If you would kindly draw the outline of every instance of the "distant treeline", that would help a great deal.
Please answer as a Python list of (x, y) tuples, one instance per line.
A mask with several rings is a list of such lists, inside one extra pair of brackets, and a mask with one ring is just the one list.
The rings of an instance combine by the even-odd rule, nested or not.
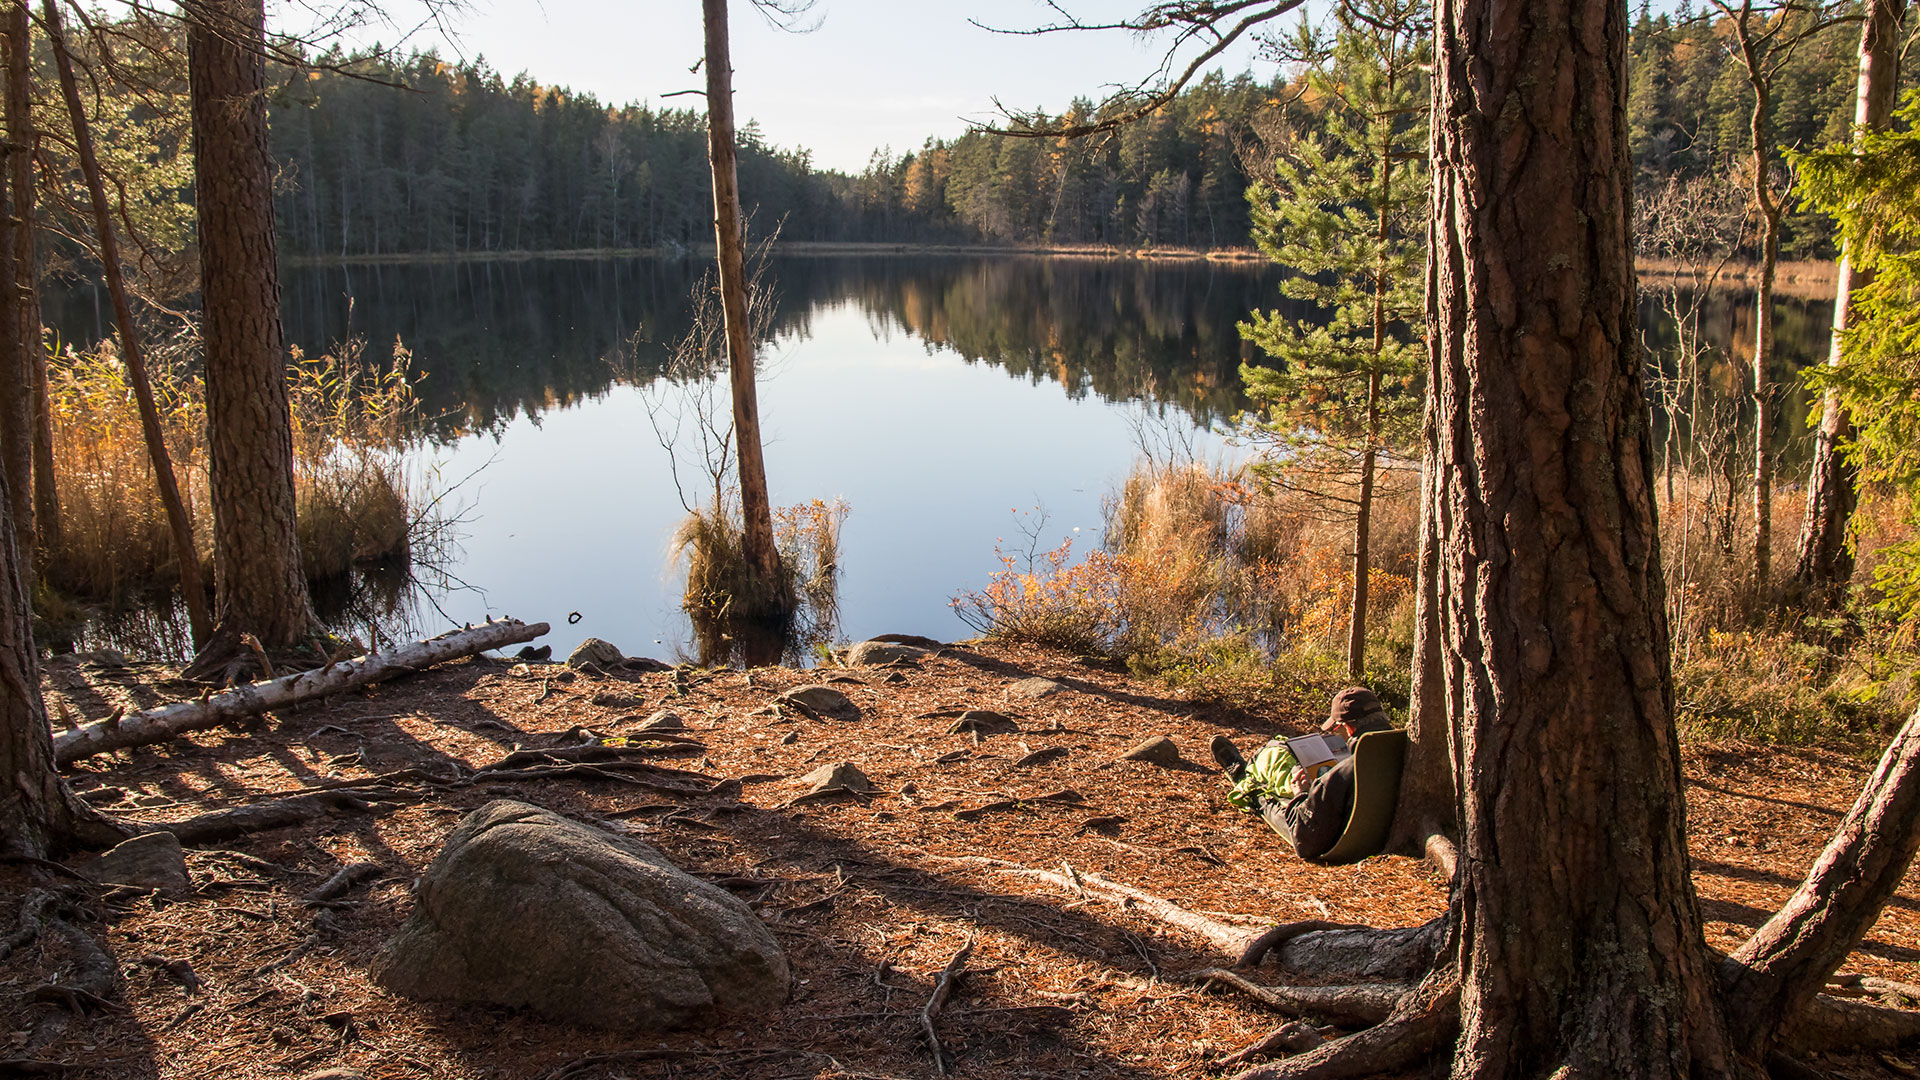
[[(306, 256), (688, 246), (710, 239), (710, 192), (702, 112), (632, 105), (616, 107), (520, 76), (508, 80), (481, 63), (450, 64), (429, 53), (363, 70), (377, 82), (321, 71), (283, 79), (272, 109), (273, 148), (285, 166), (277, 210), (286, 252)], [(1317, 106), (1284, 76), (1268, 83), (1213, 74), (1152, 116), (1108, 136), (1077, 140), (1017, 138), (975, 131), (896, 156), (879, 152), (859, 176), (814, 169), (806, 150), (777, 150), (751, 125), (741, 133), (740, 183), (761, 234), (779, 225), (784, 239), (831, 242), (1081, 244), (1218, 248), (1249, 244), (1244, 188), (1278, 143), (1315, 129)], [(1631, 35), (1630, 140), (1641, 182), (1726, 172), (1746, 148), (1751, 95), (1741, 67), (1728, 56), (1726, 26), (1688, 10), (1654, 16), (1643, 6)], [(1805, 44), (1785, 63), (1771, 98), (1779, 142), (1811, 148), (1843, 137), (1851, 118), (1859, 25), (1843, 22)], [(1831, 251), (1824, 220), (1808, 215), (1789, 219), (1787, 257), (1819, 257)], [(1098, 114), (1093, 102), (1072, 103), (1061, 118), (1075, 122)], [(1920, 64), (1907, 64), (1906, 82), (1914, 83)]]

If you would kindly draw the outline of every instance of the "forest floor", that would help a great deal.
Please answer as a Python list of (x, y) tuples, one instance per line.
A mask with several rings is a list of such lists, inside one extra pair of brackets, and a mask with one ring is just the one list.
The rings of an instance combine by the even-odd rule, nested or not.
[[(1414, 926), (1443, 911), (1445, 885), (1423, 861), (1381, 856), (1347, 868), (1306, 865), (1256, 819), (1232, 810), (1205, 746), (1223, 732), (1248, 750), (1275, 731), (1306, 731), (1327, 704), (1303, 699), (1278, 716), (1249, 716), (1175, 699), (1124, 674), (1033, 648), (968, 645), (893, 669), (595, 675), (477, 658), (275, 716), (248, 732), (221, 731), (81, 762), (69, 777), (96, 806), (133, 817), (167, 821), (334, 781), (410, 768), (448, 777), (497, 761), (510, 750), (633, 730), (652, 709), (675, 710), (705, 747), (666, 764), (736, 781), (737, 802), (673, 798), (616, 782), (574, 778), (405, 788), (372, 808), (188, 852), (195, 891), (179, 898), (91, 896), (92, 932), (120, 970), (118, 996), (30, 1053), (79, 1080), (167, 1077), (299, 1077), (328, 1068), (352, 1068), (372, 1079), (935, 1076), (918, 1020), (938, 972), (970, 937), (975, 946), (937, 1027), (958, 1078), (1216, 1076), (1216, 1060), (1283, 1022), (1236, 992), (1181, 982), (1181, 973), (1232, 961), (1202, 940), (1134, 911), (1009, 872), (977, 857), (1059, 872), (1064, 865), (1147, 891), (1226, 923), (1321, 919), (1386, 926)], [(766, 919), (792, 960), (794, 993), (779, 1013), (667, 1036), (578, 1030), (511, 1009), (412, 1002), (387, 993), (368, 978), (369, 963), (411, 909), (410, 884), (465, 812), (500, 796), (525, 800), (641, 838), (695, 875), (722, 880)], [(1684, 752), (1692, 845), (1711, 945), (1731, 949), (1793, 889), (1854, 797), (1869, 763), (1825, 750), (1694, 743)], [(66, 662), (46, 669), (50, 706), (86, 720), (168, 699), (165, 669)], [(0, 966), (0, 1059), (23, 1054), (36, 1024), (63, 1006), (24, 1003), (74, 960), (54, 934)], [(1920, 870), (1840, 971), (1920, 983)], [(781, 690), (830, 679), (862, 708), (863, 720), (838, 724), (765, 708)], [(870, 800), (789, 804), (807, 771), (842, 760), (858, 764), (881, 791)], [(1920, 1054), (1832, 1056), (1818, 1063), (1837, 1077), (1912, 1077)], [(303, 904), (302, 896), (344, 864), (378, 862), (381, 875), (328, 907)], [(991, 708), (1017, 716), (1020, 732), (986, 737), (945, 733), (958, 709)], [(1153, 734), (1173, 738), (1187, 763), (1169, 767), (1116, 759)], [(1009, 701), (1007, 686), (1038, 675), (1067, 687), (1043, 699)], [(0, 866), (0, 896), (19, 896), (35, 869)], [(190, 994), (167, 968), (184, 960), (202, 986)], [(1013, 801), (1072, 790), (1081, 800)], [(1016, 763), (1048, 747), (1065, 750), (1037, 763)], [(1270, 964), (1256, 979), (1282, 981)]]

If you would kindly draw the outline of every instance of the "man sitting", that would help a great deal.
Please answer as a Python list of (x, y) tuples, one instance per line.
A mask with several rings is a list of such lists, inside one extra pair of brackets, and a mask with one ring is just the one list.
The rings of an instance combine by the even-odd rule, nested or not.
[[(1282, 735), (1273, 738), (1248, 762), (1226, 736), (1216, 736), (1211, 743), (1212, 754), (1234, 785), (1228, 796), (1229, 802), (1247, 812), (1258, 814), (1278, 833), (1287, 839), (1303, 859), (1319, 859), (1338, 843), (1349, 819), (1354, 800), (1354, 759), (1350, 754), (1331, 767), (1322, 769), (1310, 782)], [(1351, 686), (1337, 694), (1321, 731), (1341, 733), (1350, 742), (1365, 733), (1388, 730), (1393, 727), (1375, 693), (1363, 687)]]

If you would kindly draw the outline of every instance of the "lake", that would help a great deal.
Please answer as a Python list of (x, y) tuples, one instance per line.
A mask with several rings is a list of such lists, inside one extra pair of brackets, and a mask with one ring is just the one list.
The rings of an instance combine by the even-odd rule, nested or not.
[[(839, 634), (853, 640), (891, 631), (949, 639), (971, 633), (947, 604), (958, 590), (983, 587), (999, 564), (995, 551), (1099, 543), (1103, 502), (1148, 444), (1189, 443), (1201, 458), (1235, 453), (1215, 430), (1242, 407), (1237, 366), (1253, 356), (1234, 326), (1254, 306), (1277, 306), (1282, 273), (1263, 263), (940, 255), (774, 257), (767, 270), (779, 303), (762, 335), (760, 397), (769, 481), (775, 505), (843, 499)], [(551, 260), (298, 267), (283, 272), (285, 337), (312, 353), (355, 334), (379, 357), (398, 337), (412, 350), (431, 436), (415, 457), (416, 474), (458, 513), (454, 544), (437, 567), (451, 577), (412, 608), (416, 633), (503, 615), (555, 624), (548, 641), (561, 655), (591, 634), (634, 654), (677, 658), (691, 637), (666, 543), (685, 511), (672, 459), (648, 409), (675, 394), (655, 377), (686, 328), (704, 262), (666, 259)], [(1824, 354), (1830, 302), (1780, 299), (1781, 374)], [(71, 339), (93, 338), (104, 324), (104, 304), (85, 288), (64, 296), (49, 314)], [(1738, 339), (1752, 306), (1732, 298), (1707, 315), (1709, 336)], [(678, 479), (695, 505), (708, 482), (683, 452)], [(1797, 424), (1780, 435), (1789, 469), (1805, 440)], [(1649, 340), (1662, 341), (1662, 321), (1650, 303), (1642, 313)]]

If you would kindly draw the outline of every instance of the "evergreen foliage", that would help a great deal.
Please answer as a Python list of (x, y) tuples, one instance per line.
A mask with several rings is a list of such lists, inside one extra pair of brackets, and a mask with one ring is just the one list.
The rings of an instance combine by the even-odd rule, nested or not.
[(1283, 295), (1316, 309), (1304, 318), (1281, 311), (1255, 311), (1240, 330), (1279, 366), (1242, 365), (1242, 379), (1265, 415), (1245, 429), (1261, 443), (1306, 456), (1329, 453), (1344, 461), (1410, 444), (1417, 433), (1424, 346), (1416, 328), (1423, 306), (1426, 212), (1427, 80), (1422, 69), (1432, 58), (1425, 36), (1409, 29), (1427, 16), (1424, 0), (1361, 0), (1364, 22), (1342, 7), (1330, 62), (1306, 75), (1307, 92), (1319, 107), (1318, 132), (1295, 138), (1275, 157), (1273, 178), (1255, 181), (1248, 191), (1254, 240), (1271, 261), (1296, 271), (1282, 286)]
[[(1832, 216), (1845, 239), (1856, 266), (1874, 277), (1854, 291), (1842, 364), (1810, 367), (1806, 376), (1817, 388), (1837, 390), (1857, 429), (1849, 451), (1861, 469), (1863, 501), (1896, 498), (1908, 527), (1920, 529), (1920, 91), (1909, 91), (1889, 131), (1865, 134), (1856, 147), (1846, 145), (1800, 156), (1798, 191), (1809, 205)], [(1920, 540), (1911, 539), (1882, 549), (1877, 575), (1886, 607), (1909, 627), (1920, 617)]]

